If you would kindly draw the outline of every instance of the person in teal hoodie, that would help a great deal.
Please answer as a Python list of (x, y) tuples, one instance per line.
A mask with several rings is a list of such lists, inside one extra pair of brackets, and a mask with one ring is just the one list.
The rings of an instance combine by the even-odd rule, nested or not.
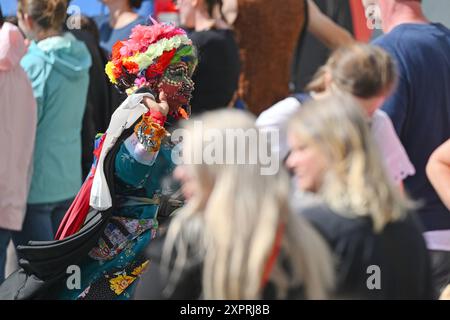
[(28, 52), (20, 62), (32, 84), (33, 92), (37, 102), (37, 128), (33, 164), (33, 173), (27, 203), (27, 210), (22, 231), (14, 234), (13, 239), (16, 245), (27, 244), (29, 240), (43, 241), (52, 240), (61, 221), (82, 183), (81, 160), (81, 130), (89, 82), (89, 69), (91, 65), (91, 57), (84, 43), (80, 42), (71, 33), (62, 33), (62, 27), (66, 17), (67, 0), (18, 0), (18, 18), (20, 27), (30, 42)]

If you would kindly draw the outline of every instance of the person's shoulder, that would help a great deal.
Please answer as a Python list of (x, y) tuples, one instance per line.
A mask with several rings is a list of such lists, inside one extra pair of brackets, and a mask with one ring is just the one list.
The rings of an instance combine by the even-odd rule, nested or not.
[(302, 207), (299, 211), (300, 216), (306, 218), (327, 240), (332, 242), (341, 241), (343, 239), (351, 237), (353, 239), (358, 238), (362, 238), (372, 233), (372, 224), (370, 219), (364, 217), (354, 218), (349, 218), (342, 214), (332, 209), (324, 203), (316, 203), (318, 204)]
[(270, 124), (278, 123), (279, 122), (288, 121), (292, 115), (293, 115), (300, 109), (301, 105), (297, 99), (293, 97), (289, 97), (280, 101), (272, 106), (261, 113), (257, 119), (256, 124), (258, 126), (264, 126)]
[(393, 50), (395, 54), (395, 48), (396, 50), (398, 45), (401, 37), (401, 33), (404, 32), (397, 28), (395, 28), (395, 29), (388, 33), (386, 33), (378, 37), (372, 41), (372, 44), (381, 47), (386, 50), (391, 51), (390, 53), (394, 53), (392, 52)]
[(95, 50), (94, 48), (98, 48), (98, 44), (93, 34), (86, 30), (70, 30), (70, 33), (78, 40), (84, 43), (91, 52)]
[(231, 29), (222, 29), (218, 30), (218, 35), (220, 38), (221, 45), (224, 46), (224, 50), (229, 51), (234, 51), (238, 59), (239, 59), (239, 48), (234, 31)]
[(137, 25), (147, 25), (148, 23), (148, 19), (146, 19), (146, 18), (142, 16), (138, 16), (133, 22), (131, 22), (129, 26), (133, 27)]
[(106, 23), (110, 24), (109, 23), (109, 16), (107, 15), (98, 15), (100, 16), (96, 16), (92, 17), (93, 20), (96, 24), (99, 29), (100, 29), (100, 27)]
[(189, 36), (196, 45), (204, 46), (205, 45), (213, 45), (224, 46), (228, 47), (231, 44), (237, 44), (235, 39), (234, 32), (230, 29), (210, 29), (212, 30), (198, 31), (191, 30), (188, 33)]
[(36, 99), (37, 99), (43, 96), (45, 90), (46, 84), (51, 72), (50, 64), (47, 60), (43, 53), (36, 48), (35, 50), (32, 49), (33, 43), (28, 52), (22, 59), (20, 63), (21, 67), (22, 67), (31, 83), (33, 89), (33, 93)]
[(393, 127), (392, 121), (386, 112), (380, 109), (378, 109), (373, 113), (372, 118), (372, 128), (384, 128)]
[(186, 33), (190, 39), (191, 39), (194, 44), (194, 45), (199, 46), (204, 37), (201, 35), (204, 33), (196, 31), (192, 29), (185, 28)]
[[(90, 54), (89, 49), (87, 43), (88, 43), (90, 34), (86, 32), (86, 34), (84, 38), (82, 39), (77, 38), (74, 34), (69, 32), (66, 35), (72, 46), (73, 44), (74, 48), (74, 49), (81, 52), (81, 54)], [(91, 39), (94, 40), (95, 42), (95, 39)]]
[(47, 62), (48, 62), (46, 58), (44, 53), (37, 47), (36, 43), (32, 42), (29, 47), (28, 51), (22, 59), (21, 64), (22, 68), (29, 74), (31, 78), (35, 78), (31, 74), (39, 73), (43, 70)]
[(403, 150), (403, 147), (401, 147), (401, 143), (395, 130), (395, 128), (391, 119), (385, 111), (378, 109), (372, 116), (372, 121), (371, 130), (375, 138), (379, 143), (382, 148), (387, 148), (390, 150)]
[(411, 244), (415, 241), (419, 242), (424, 244), (423, 232), (425, 231), (423, 226), (417, 213), (415, 210), (409, 210), (402, 219), (391, 222), (387, 224), (383, 232), (388, 236), (396, 236), (400, 239), (406, 240)]
[(219, 40), (224, 41), (228, 41), (236, 39), (234, 33), (232, 29), (213, 29), (205, 32), (205, 33), (209, 35), (210, 38)]
[(191, 30), (187, 30), (188, 37), (192, 40), (195, 45), (199, 47), (202, 47), (211, 43), (217, 42), (218, 38), (216, 34), (210, 30), (201, 31)]
[(384, 111), (380, 109), (377, 109), (373, 114), (373, 118), (378, 119), (390, 119), (387, 113)]
[(397, 26), (389, 32), (375, 39), (372, 43), (381, 47), (395, 54), (404, 51), (408, 51), (412, 48), (419, 47), (423, 44), (436, 41), (436, 31), (445, 34), (450, 40), (450, 30), (438, 23), (420, 24), (410, 24), (406, 23)]

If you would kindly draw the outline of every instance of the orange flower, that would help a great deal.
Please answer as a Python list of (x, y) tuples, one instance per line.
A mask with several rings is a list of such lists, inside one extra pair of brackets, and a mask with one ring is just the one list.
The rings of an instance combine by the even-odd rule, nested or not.
[(124, 45), (122, 41), (119, 41), (115, 43), (112, 48), (112, 60), (120, 60), (121, 58), (120, 50)]
[(184, 108), (180, 107), (179, 106), (178, 112), (179, 116), (184, 119), (187, 120), (189, 119), (189, 116)]
[(113, 62), (114, 68), (112, 70), (113, 74), (115, 78), (115, 79), (119, 79), (123, 74), (122, 65), (122, 61), (120, 60), (113, 60)]
[(132, 61), (125, 61), (124, 63), (123, 61), (123, 66), (126, 68), (129, 73), (133, 74), (137, 74), (139, 71), (139, 65), (136, 63)]

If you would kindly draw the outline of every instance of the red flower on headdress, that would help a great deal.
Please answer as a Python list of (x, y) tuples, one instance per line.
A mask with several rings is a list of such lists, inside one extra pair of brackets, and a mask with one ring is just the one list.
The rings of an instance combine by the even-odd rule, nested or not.
[(124, 45), (122, 41), (118, 41), (113, 45), (112, 50), (112, 60), (120, 60), (122, 58), (120, 52), (120, 50)]
[(136, 63), (132, 61), (125, 61), (124, 63), (123, 61), (123, 66), (126, 68), (129, 73), (134, 74), (138, 74), (139, 72), (139, 65)]
[(113, 71), (113, 75), (115, 79), (119, 79), (123, 74), (122, 66), (122, 62), (119, 60), (115, 60), (114, 62), (113, 60), (114, 68), (111, 70)]
[(171, 51), (167, 51), (163, 53), (156, 63), (153, 64), (147, 68), (146, 73), (146, 77), (149, 81), (150, 80), (163, 74), (166, 69), (167, 68), (176, 52), (176, 49), (172, 49)]

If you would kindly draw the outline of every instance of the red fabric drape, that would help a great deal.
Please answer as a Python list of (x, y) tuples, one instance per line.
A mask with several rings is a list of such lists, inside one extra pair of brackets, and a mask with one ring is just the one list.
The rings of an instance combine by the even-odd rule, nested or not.
[(90, 201), (90, 195), (97, 164), (106, 134), (104, 134), (100, 140), (98, 145), (94, 151), (94, 164), (88, 177), (82, 186), (76, 197), (68, 210), (65, 215), (59, 227), (54, 240), (61, 240), (65, 238), (78, 232), (84, 223), (90, 207), (89, 203)]

